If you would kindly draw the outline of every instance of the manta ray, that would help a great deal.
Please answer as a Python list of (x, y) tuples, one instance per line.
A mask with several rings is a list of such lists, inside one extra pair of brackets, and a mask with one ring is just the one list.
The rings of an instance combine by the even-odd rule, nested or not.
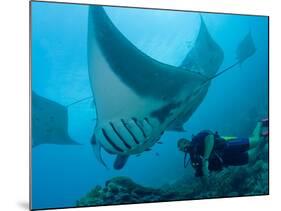
[(66, 107), (55, 102), (49, 99), (43, 97), (32, 91), (32, 148), (42, 144), (48, 144), (71, 145), (80, 145), (71, 139), (68, 133), (68, 113)]
[(97, 122), (91, 142), (98, 160), (105, 165), (101, 157), (101, 148), (111, 154), (117, 155), (114, 165), (114, 169), (121, 169), (124, 165), (130, 155), (139, 154), (148, 150), (157, 142), (165, 130), (182, 130), (182, 124), (186, 122), (202, 101), (207, 93), (210, 83), (209, 78), (216, 74), (223, 60), (223, 51), (211, 37), (202, 18), (201, 19), (201, 26), (193, 48), (188, 54), (179, 67), (172, 66), (158, 61), (145, 54), (130, 42), (114, 25), (106, 13), (103, 7), (92, 6), (89, 8), (88, 25), (88, 68), (92, 90), (95, 101), (97, 116)]
[[(182, 131), (184, 125), (202, 102), (207, 93), (212, 79), (219, 75), (218, 71), (223, 61), (224, 55), (223, 51), (211, 36), (202, 17), (199, 31), (193, 47), (186, 56), (178, 67), (160, 62), (142, 52), (123, 35), (114, 24), (101, 6), (90, 6), (88, 18), (88, 67), (90, 82), (96, 107), (97, 121), (91, 141), (96, 157), (103, 165), (107, 167), (101, 156), (102, 147), (108, 153), (116, 155), (116, 159), (114, 163), (114, 169), (122, 169), (130, 155), (139, 154), (150, 149), (160, 138), (163, 133), (168, 130)], [(240, 47), (240, 49), (247, 45), (251, 49), (238, 51), (237, 61), (223, 72), (241, 63), (255, 51), (252, 43), (248, 44), (252, 37), (248, 37)]]

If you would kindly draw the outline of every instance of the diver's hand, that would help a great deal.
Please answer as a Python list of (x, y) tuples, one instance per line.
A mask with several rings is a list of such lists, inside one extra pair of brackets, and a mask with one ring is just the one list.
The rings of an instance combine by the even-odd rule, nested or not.
[(208, 160), (202, 160), (202, 173), (203, 175), (201, 177), (201, 181), (204, 186), (208, 186), (209, 182), (209, 175), (208, 164), (209, 164)]

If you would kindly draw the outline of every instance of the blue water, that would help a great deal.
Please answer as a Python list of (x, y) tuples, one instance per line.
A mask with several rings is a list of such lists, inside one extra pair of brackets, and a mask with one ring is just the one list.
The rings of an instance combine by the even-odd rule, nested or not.
[[(75, 206), (76, 202), (97, 184), (103, 185), (105, 181), (113, 177), (122, 175), (130, 177), (139, 184), (155, 187), (171, 183), (184, 176), (192, 178), (192, 169), (183, 169), (183, 155), (177, 149), (176, 142), (178, 138), (184, 136), (189, 137), (203, 129), (215, 130), (225, 135), (249, 136), (257, 120), (268, 115), (268, 21), (267, 17), (224, 15), (201, 13), (212, 36), (223, 49), (225, 58), (221, 68), (231, 65), (235, 60), (235, 54), (236, 48), (245, 35), (251, 30), (257, 50), (254, 56), (249, 59), (241, 66), (224, 74), (213, 81), (207, 96), (188, 122), (184, 126), (187, 133), (166, 132), (160, 140), (165, 144), (153, 146), (152, 151), (144, 153), (139, 157), (132, 157), (123, 170), (119, 171), (106, 169), (96, 161), (89, 141), (95, 125), (95, 109), (91, 100), (87, 100), (68, 108), (69, 122), (68, 131), (72, 139), (82, 144), (81, 146), (41, 145), (32, 149), (32, 208), (64, 207)], [(88, 78), (87, 61), (87, 27), (88, 5), (78, 5), (32, 2), (32, 90), (36, 91), (39, 95), (64, 105), (68, 105), (92, 94)], [(200, 19), (198, 13), (136, 9), (106, 8), (107, 12), (119, 29), (138, 47), (149, 55), (160, 61), (173, 65), (179, 65), (187, 52), (191, 48), (199, 28)], [(111, 163), (114, 158), (104, 152), (103, 156), (107, 164)]]

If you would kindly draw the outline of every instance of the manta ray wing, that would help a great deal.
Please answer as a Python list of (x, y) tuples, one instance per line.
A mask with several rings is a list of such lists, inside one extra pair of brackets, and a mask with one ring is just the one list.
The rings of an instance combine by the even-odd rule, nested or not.
[[(92, 6), (89, 10), (89, 26), (88, 43), (90, 44), (89, 57), (89, 65), (100, 62), (92, 56), (98, 45), (100, 50), (109, 67), (116, 77), (129, 87), (138, 95), (144, 97), (152, 97), (161, 100), (165, 99), (170, 101), (186, 84), (188, 81), (189, 86), (197, 86), (204, 77), (196, 72), (188, 71), (159, 62), (145, 54), (137, 48), (116, 28), (107, 15), (102, 7), (96, 6)], [(97, 40), (93, 44), (93, 37)], [(165, 85), (160, 82), (166, 81)]]
[[(197, 38), (191, 51), (187, 54), (182, 63), (181, 67), (196, 71), (198, 71), (203, 74), (211, 78), (217, 73), (223, 61), (224, 55), (223, 51), (219, 45), (214, 41), (209, 32), (202, 16), (201, 17), (201, 23)], [(196, 90), (186, 104), (186, 109), (183, 109), (183, 112), (177, 117), (173, 123), (168, 129), (171, 130), (178, 131), (178, 128), (184, 129), (183, 124), (188, 121), (188, 120), (202, 102), (206, 95), (208, 91), (208, 87), (210, 86), (210, 82), (205, 84)]]
[(201, 23), (197, 38), (196, 39), (193, 47), (189, 53), (187, 54), (182, 63), (181, 66), (191, 70), (198, 71), (202, 73), (204, 75), (210, 77), (214, 76), (218, 71), (220, 66), (221, 66), (224, 56), (223, 52), (221, 48), (214, 40), (211, 36), (207, 28), (203, 18), (201, 15)]

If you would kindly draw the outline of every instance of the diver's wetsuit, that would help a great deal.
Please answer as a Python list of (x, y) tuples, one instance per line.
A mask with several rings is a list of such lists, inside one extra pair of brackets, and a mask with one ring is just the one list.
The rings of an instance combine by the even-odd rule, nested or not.
[(202, 131), (192, 138), (191, 145), (192, 147), (190, 153), (190, 157), (192, 165), (196, 171), (195, 176), (203, 176), (202, 167), (202, 159), (204, 156), (204, 148), (205, 138), (209, 135), (214, 135), (214, 146), (211, 154), (208, 160), (209, 164), (208, 169), (211, 171), (219, 171), (226, 167), (231, 165), (234, 166), (244, 165), (248, 163), (249, 159), (248, 155), (249, 145), (249, 138), (231, 138), (225, 139), (217, 134), (207, 130)]

